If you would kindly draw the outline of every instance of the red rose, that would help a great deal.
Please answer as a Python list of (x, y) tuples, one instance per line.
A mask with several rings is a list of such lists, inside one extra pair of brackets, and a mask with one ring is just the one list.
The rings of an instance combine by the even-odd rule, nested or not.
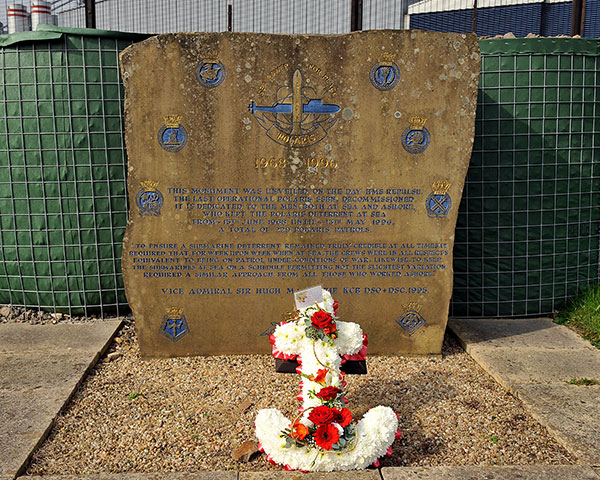
[(343, 427), (349, 425), (352, 420), (352, 416), (350, 411), (346, 408), (336, 409), (334, 407), (334, 419), (332, 423), (336, 423)]
[(336, 398), (337, 396), (341, 391), (341, 389), (332, 386), (328, 386), (321, 389), (316, 395), (319, 398), (324, 401), (328, 401)]
[(313, 326), (319, 329), (322, 329), (329, 326), (334, 319), (326, 312), (322, 310), (319, 310), (312, 315), (311, 320)]
[(318, 406), (311, 410), (307, 418), (312, 422), (318, 425), (328, 424), (332, 422), (335, 416), (335, 412), (331, 408), (324, 406)]
[(334, 311), (337, 313), (337, 310), (339, 305), (337, 301), (334, 301), (333, 306)]
[(314, 434), (316, 444), (321, 448), (325, 450), (330, 450), (334, 443), (338, 442), (339, 438), (339, 433), (336, 427), (330, 424), (319, 426)]

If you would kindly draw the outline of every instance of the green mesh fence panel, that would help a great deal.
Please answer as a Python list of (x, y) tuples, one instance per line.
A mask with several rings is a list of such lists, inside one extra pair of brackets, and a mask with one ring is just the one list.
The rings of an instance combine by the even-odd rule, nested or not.
[[(514, 316), (547, 314), (577, 290), (599, 279), (600, 159), (593, 155), (600, 145), (599, 101), (600, 97), (600, 42), (596, 40), (488, 40), (480, 42), (483, 56), (475, 144), (457, 224), (455, 251), (455, 281), (451, 312), (453, 316)], [(79, 313), (127, 310), (120, 268), (121, 243), (128, 215), (125, 186), (126, 162), (123, 138), (122, 109), (123, 93), (118, 70), (118, 52), (140, 36), (84, 30), (50, 28), (18, 37), (0, 37), (0, 302)]]
[(127, 204), (125, 174), (126, 160), (123, 136), (122, 107), (123, 92), (118, 65), (118, 53), (131, 43), (131, 39), (102, 36), (80, 31), (76, 34), (58, 35), (59, 39), (44, 39), (44, 33), (33, 32), (20, 43), (0, 48), (0, 225), (1, 229), (0, 302), (76, 313), (123, 309), (126, 305), (120, 267), (121, 245), (127, 218)]
[(599, 279), (600, 169), (600, 118), (600, 41), (534, 39), (512, 41), (498, 40), (481, 41), (482, 61), (474, 148), (459, 214), (454, 255), (455, 281), (451, 311), (452, 316), (491, 317), (548, 314), (580, 289)]

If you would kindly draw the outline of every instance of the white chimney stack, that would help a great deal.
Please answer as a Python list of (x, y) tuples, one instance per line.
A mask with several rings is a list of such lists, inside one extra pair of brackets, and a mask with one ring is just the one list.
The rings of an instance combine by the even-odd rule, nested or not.
[(41, 0), (31, 0), (31, 20), (32, 30), (36, 31), (37, 25), (42, 24), (52, 24), (51, 4), (47, 1)]
[(27, 31), (29, 30), (29, 15), (25, 6), (21, 4), (8, 4), (7, 12), (8, 22), (8, 34)]

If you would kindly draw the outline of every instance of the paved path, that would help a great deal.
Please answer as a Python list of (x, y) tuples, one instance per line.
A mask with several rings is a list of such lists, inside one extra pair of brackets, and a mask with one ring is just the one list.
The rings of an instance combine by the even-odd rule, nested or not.
[(465, 350), (491, 375), (502, 385), (520, 398), (533, 416), (550, 430), (568, 451), (577, 457), (581, 464), (600, 466), (600, 385), (586, 386), (569, 384), (570, 379), (586, 377), (600, 381), (600, 351), (568, 328), (555, 324), (549, 319), (488, 319), (450, 320), (449, 327), (458, 337)]
[[(325, 480), (543, 480), (550, 479), (573, 480), (600, 480), (600, 447), (598, 436), (600, 429), (600, 386), (577, 386), (566, 383), (572, 378), (586, 377), (600, 379), (600, 352), (565, 327), (556, 325), (547, 319), (505, 320), (474, 320), (451, 320), (449, 325), (470, 355), (499, 382), (520, 397), (535, 416), (552, 431), (568, 450), (579, 459), (580, 465), (537, 466), (385, 468), (378, 470), (309, 474), (279, 471), (267, 472), (222, 472), (82, 475), (70, 476), (19, 477), (23, 480)], [(46, 436), (56, 415), (69, 399), (75, 389), (109, 344), (120, 322), (99, 322), (91, 324), (38, 326), (8, 324), (0, 325), (0, 480), (12, 480), (20, 473), (36, 447)]]
[(279, 471), (267, 472), (215, 472), (147, 474), (104, 474), (80, 476), (63, 476), (21, 477), (20, 480), (493, 480), (596, 480), (600, 479), (590, 467), (566, 465), (562, 466), (513, 466), (491, 467), (423, 467), (418, 468), (402, 467), (393, 468), (389, 467), (376, 470), (324, 473), (308, 473)]
[(0, 480), (11, 479), (22, 472), (36, 447), (45, 439), (57, 415), (70, 398), (88, 371), (93, 366), (110, 343), (121, 321), (107, 321), (81, 324), (38, 325), (18, 324), (0, 324)]

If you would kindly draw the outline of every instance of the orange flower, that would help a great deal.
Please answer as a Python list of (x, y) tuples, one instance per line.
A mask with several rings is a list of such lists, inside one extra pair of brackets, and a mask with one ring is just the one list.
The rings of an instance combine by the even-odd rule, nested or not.
[(319, 369), (316, 376), (310, 376), (309, 379), (314, 382), (321, 383), (325, 381), (326, 376), (329, 371), (328, 369)]
[(330, 335), (333, 333), (337, 332), (337, 328), (335, 323), (332, 322), (330, 325), (326, 326), (323, 330), (325, 334)]
[(303, 424), (298, 421), (296, 421), (292, 427), (292, 431), (290, 435), (292, 438), (296, 438), (300, 440), (303, 440), (309, 433), (309, 431), (307, 427)]

